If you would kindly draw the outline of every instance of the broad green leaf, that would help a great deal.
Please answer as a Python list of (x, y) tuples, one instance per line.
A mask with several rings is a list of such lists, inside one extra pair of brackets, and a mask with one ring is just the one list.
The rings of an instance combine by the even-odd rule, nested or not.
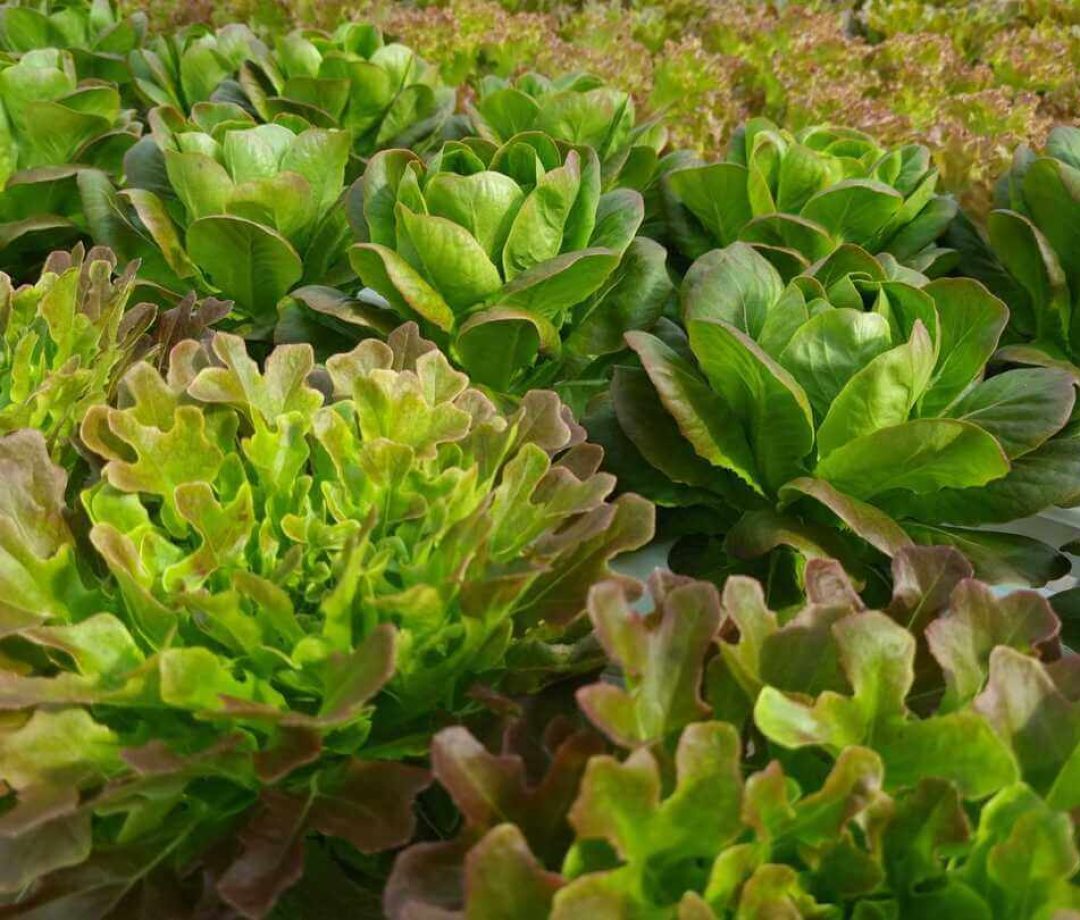
[(817, 433), (819, 468), (833, 452), (874, 433), (906, 422), (916, 403), (925, 391), (934, 368), (934, 351), (929, 336), (921, 322), (917, 322), (909, 341), (881, 353), (874, 357), (849, 378), (830, 405)]
[(872, 246), (877, 233), (885, 227), (903, 204), (903, 197), (891, 187), (872, 180), (849, 179), (822, 190), (809, 199), (799, 214), (804, 218), (819, 223), (838, 240)]
[(566, 224), (581, 184), (580, 160), (576, 152), (572, 151), (567, 156), (565, 164), (543, 175), (521, 205), (508, 234), (502, 256), (503, 273), (508, 281), (525, 271), (552, 259), (561, 251)]
[(356, 244), (349, 251), (350, 263), (364, 284), (374, 289), (407, 316), (419, 316), (439, 329), (449, 331), (454, 325), (454, 313), (439, 293), (414, 269), (404, 259), (391, 249), (379, 244)]
[(397, 214), (398, 228), (406, 233), (423, 274), (455, 313), (462, 313), (499, 291), (502, 286), (502, 280), (497, 269), (475, 238), (463, 227), (445, 218), (416, 213), (399, 204)]
[(940, 325), (939, 357), (929, 389), (920, 399), (919, 412), (925, 416), (938, 414), (980, 377), (986, 364), (996, 349), (999, 337), (1008, 319), (1008, 311), (1005, 305), (977, 282), (969, 279), (939, 279), (924, 287), (924, 292), (934, 298)]
[(519, 185), (510, 178), (497, 172), (483, 171), (469, 176), (440, 172), (432, 176), (425, 189), (425, 198), (430, 214), (450, 220), (465, 228), (479, 244), (494, 265), (502, 264), (501, 256), (504, 243), (525, 196)]
[(1075, 386), (1070, 374), (1062, 370), (1047, 368), (1012, 369), (981, 382), (952, 404), (947, 413), (951, 417), (977, 424), (996, 438), (1009, 458), (1017, 458), (1036, 449), (1064, 427), (1072, 412), (1075, 401)]
[(689, 325), (691, 347), (709, 383), (743, 427), (755, 458), (755, 465), (767, 490), (774, 492), (785, 482), (799, 475), (806, 457), (813, 447), (813, 427), (812, 410), (805, 394), (789, 373), (771, 359), (750, 339), (733, 327), (717, 322), (691, 321)]
[(300, 280), (302, 273), (301, 259), (286, 239), (274, 231), (250, 220), (234, 216), (210, 216), (195, 221), (187, 230), (187, 250), (192, 259), (208, 277), (212, 284), (237, 303), (251, 317), (261, 322), (276, 315), (278, 301)]
[(222, 215), (225, 211), (226, 203), (233, 188), (233, 183), (224, 166), (202, 153), (183, 153), (172, 150), (165, 150), (164, 157), (169, 180), (173, 190), (183, 205), (189, 222), (211, 215)]
[(678, 425), (680, 433), (690, 442), (697, 454), (715, 466), (730, 470), (755, 491), (761, 491), (751, 448), (736, 418), (720, 396), (710, 390), (707, 383), (693, 367), (659, 339), (646, 333), (634, 332), (626, 335), (627, 343), (637, 354), (664, 407)]
[(770, 311), (779, 301), (784, 290), (782, 280), (774, 268), (750, 246), (743, 243), (735, 243), (723, 249), (715, 250), (698, 259), (688, 271), (680, 291), (680, 304), (684, 322), (689, 323), (695, 320), (714, 320), (728, 323), (755, 340), (759, 339)]
[(825, 419), (834, 401), (854, 376), (890, 347), (891, 339), (887, 321), (878, 314), (841, 308), (822, 311), (798, 327), (778, 357), (779, 362), (802, 387), (818, 419)]
[(947, 487), (981, 486), (1006, 475), (1010, 470), (1009, 462), (997, 441), (983, 430), (969, 423), (948, 419), (919, 419), (881, 428), (843, 444), (818, 463), (814, 471), (817, 477), (824, 479), (841, 491), (859, 499), (866, 500), (890, 491), (929, 493)]
[(720, 163), (709, 166), (681, 169), (671, 173), (665, 180), (676, 198), (693, 213), (720, 246), (727, 246), (738, 238), (740, 232), (753, 216), (747, 194), (747, 169), (734, 163)]

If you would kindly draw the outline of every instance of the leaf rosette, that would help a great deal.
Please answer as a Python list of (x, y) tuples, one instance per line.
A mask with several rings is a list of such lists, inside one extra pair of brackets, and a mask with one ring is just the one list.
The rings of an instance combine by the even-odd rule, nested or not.
[(958, 210), (953, 198), (936, 193), (938, 174), (927, 148), (914, 144), (887, 151), (867, 135), (849, 128), (812, 127), (793, 134), (761, 117), (749, 121), (734, 134), (725, 161), (673, 170), (664, 179), (669, 216), (669, 234), (680, 251), (692, 261), (711, 249), (742, 241), (755, 246), (789, 280), (845, 243), (853, 243), (872, 253), (888, 253), (903, 264), (935, 277), (954, 266), (957, 254), (935, 245)]
[(343, 23), (331, 34), (308, 30), (294, 31), (278, 39), (272, 54), (247, 60), (238, 77), (250, 105), (263, 121), (273, 121), (284, 115), (300, 116), (316, 126), (346, 130), (353, 139), (353, 153), (365, 158), (380, 149), (407, 147), (420, 152), (430, 145), (453, 110), (456, 101), (454, 88), (442, 85), (437, 70), (401, 43), (386, 43), (380, 30), (368, 24)]
[(951, 232), (964, 257), (964, 268), (1010, 304), (1010, 324), (999, 357), (1017, 364), (1064, 368), (1080, 381), (1080, 217), (1080, 129), (1062, 124), (1051, 132), (1041, 155), (1024, 146), (1016, 151), (1012, 168), (1001, 178), (996, 189), (995, 208), (988, 217), (985, 240), (970, 222), (960, 220)]
[[(607, 501), (614, 484), (554, 393), (534, 392), (511, 414), (502, 414), (412, 328), (403, 327), (386, 343), (370, 340), (316, 371), (310, 347), (281, 346), (258, 368), (237, 337), (219, 332), (208, 349), (191, 340), (174, 347), (166, 377), (145, 361), (131, 367), (115, 405), (90, 408), (82, 424), (82, 441), (102, 460), (101, 481), (81, 493), (90, 541), (107, 574), (100, 580), (77, 562), (61, 472), (49, 463), (40, 434), (23, 430), (0, 439), (1, 706), (11, 713), (2, 730), (0, 776), (6, 785), (4, 892), (33, 886), (34, 898), (51, 899), (122, 852), (146, 868), (151, 850), (175, 870), (244, 823), (230, 867), (216, 875), (218, 895), (244, 914), (259, 915), (299, 876), (305, 838), (313, 833), (343, 839), (364, 853), (398, 845), (412, 836), (411, 798), (426, 782), (424, 770), (387, 761), (423, 754), (432, 731), (447, 714), (461, 717), (480, 705), (468, 694), (475, 682), (528, 689), (595, 663), (581, 629), (588, 586), (609, 574), (606, 561), (652, 537), (652, 508), (634, 495)], [(171, 848), (146, 847), (164, 833)]]
[(0, 58), (0, 204), (0, 268), (19, 277), (28, 270), (37, 270), (47, 253), (63, 245), (70, 245), (89, 230), (89, 220), (78, 195), (77, 178), (86, 169), (101, 170), (116, 177), (121, 173), (124, 154), (138, 139), (142, 127), (122, 105), (121, 93), (114, 83), (90, 78), (77, 68), (73, 53), (55, 48), (41, 48), (13, 57)]
[(189, 114), (196, 103), (214, 101), (241, 102), (243, 95), (236, 78), (240, 68), (246, 60), (264, 58), (271, 53), (266, 44), (246, 25), (231, 23), (215, 30), (203, 25), (194, 24), (167, 34), (157, 34), (129, 53), (128, 62), (135, 89), (142, 101), (150, 107), (170, 106)]
[(655, 119), (637, 125), (633, 100), (627, 93), (609, 86), (593, 74), (571, 73), (554, 81), (532, 71), (512, 81), (489, 74), (480, 81), (476, 100), (467, 107), (471, 123), (477, 135), (501, 145), (523, 131), (540, 131), (565, 144), (593, 147), (600, 159), (604, 187), (621, 186), (644, 191), (658, 173), (661, 153), (667, 142), (667, 132)]
[(974, 279), (929, 280), (884, 258), (880, 261), (848, 244), (787, 284), (768, 260), (750, 244), (738, 243), (704, 255), (689, 269), (680, 291), (684, 330), (666, 322), (655, 334), (630, 333), (627, 338), (641, 365), (617, 368), (609, 403), (595, 412), (594, 431), (608, 446), (626, 487), (642, 489), (671, 507), (701, 505), (720, 510), (714, 522), (700, 518), (699, 526), (717, 533), (734, 521), (718, 558), (713, 543), (696, 564), (725, 566), (770, 558), (774, 550), (796, 561), (822, 555), (840, 558), (858, 578), (911, 542), (960, 546), (987, 579), (1040, 584), (1063, 573), (1063, 558), (1034, 540), (971, 529), (978, 525), (1013, 521), (1052, 506), (1077, 502), (1075, 387), (1068, 373), (1056, 368), (1016, 369), (988, 376), (987, 367), (1009, 315), (1005, 305)]
[(418, 320), (426, 331), (447, 344), (452, 356), (475, 380), (499, 392), (522, 392), (533, 385), (586, 384), (605, 374), (593, 360), (622, 350), (622, 332), (653, 325), (670, 291), (663, 249), (652, 241), (635, 237), (643, 217), (642, 195), (628, 188), (602, 192), (599, 159), (591, 147), (567, 148), (543, 133), (525, 132), (499, 146), (487, 141), (448, 142), (426, 165), (407, 150), (384, 151), (373, 157), (351, 196), (354, 225), (363, 240), (349, 251), (352, 264), (360, 279), (400, 316)]
[[(1070, 812), (1076, 808), (1080, 717), (1075, 681), (1079, 659), (1059, 645), (1060, 623), (1044, 597), (1026, 590), (1002, 597), (971, 577), (971, 567), (950, 547), (912, 548), (900, 552), (893, 563), (894, 594), (881, 611), (868, 610), (836, 561), (816, 560), (807, 567), (808, 604), (800, 610), (771, 611), (758, 581), (733, 576), (719, 593), (714, 585), (659, 572), (651, 578), (652, 610), (624, 585), (598, 584), (590, 593), (589, 614), (619, 678), (599, 681), (576, 692), (581, 709), (621, 752), (601, 754), (583, 733), (567, 736), (552, 750), (546, 774), (529, 784), (524, 757), (491, 753), (460, 727), (443, 730), (433, 744), (435, 774), (466, 818), (458, 840), (414, 845), (399, 855), (383, 901), (392, 920), (418, 915), (576, 918), (584, 913), (702, 920), (725, 917), (1051, 916), (1080, 904), (1075, 874), (1080, 864)], [(534, 807), (542, 790), (559, 815)]]
[(44, 49), (63, 49), (72, 52), (80, 75), (110, 81), (122, 85), (128, 83), (131, 77), (126, 65), (126, 56), (143, 43), (147, 28), (147, 16), (141, 11), (120, 15), (111, 0), (74, 0), (48, 0), (44, 3), (8, 3), (0, 13), (0, 49), (15, 54)]
[(329, 281), (350, 274), (345, 259), (349, 228), (339, 201), (344, 189), (349, 152), (348, 133), (305, 125), (257, 124), (243, 108), (229, 101), (196, 103), (189, 120), (172, 107), (157, 107), (149, 115), (152, 134), (133, 147), (125, 158), (126, 187), (119, 192), (98, 177), (86, 176), (80, 183), (82, 195), (95, 216), (94, 236), (128, 258), (143, 257), (146, 277), (177, 293), (195, 287), (207, 293), (218, 293), (234, 302), (236, 323), (253, 336), (268, 335), (277, 321), (277, 302), (298, 284)]

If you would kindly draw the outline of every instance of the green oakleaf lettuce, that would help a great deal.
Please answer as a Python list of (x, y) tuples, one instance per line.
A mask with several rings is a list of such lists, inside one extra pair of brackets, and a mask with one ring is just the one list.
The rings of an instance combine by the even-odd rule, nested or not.
[(854, 243), (872, 253), (887, 252), (906, 265), (931, 275), (941, 274), (955, 263), (955, 254), (934, 245), (957, 211), (953, 199), (935, 193), (938, 175), (927, 148), (914, 144), (887, 151), (866, 134), (850, 129), (814, 127), (792, 134), (761, 117), (749, 121), (735, 133), (724, 161), (674, 170), (664, 178), (669, 210), (669, 231), (677, 247), (691, 260), (711, 249), (740, 241), (751, 243), (769, 258), (787, 280), (845, 243)]
[(400, 315), (418, 319), (431, 334), (448, 343), (452, 357), (478, 381), (500, 391), (522, 391), (533, 385), (601, 377), (604, 371), (588, 369), (592, 358), (620, 351), (622, 331), (652, 326), (670, 290), (661, 246), (635, 236), (644, 215), (641, 195), (626, 188), (602, 193), (599, 160), (591, 147), (562, 149), (544, 133), (522, 133), (498, 147), (488, 141), (449, 142), (426, 165), (407, 150), (386, 151), (373, 157), (355, 191), (354, 223), (364, 240), (349, 253), (356, 273)]
[(310, 347), (281, 346), (259, 368), (236, 336), (217, 334), (210, 349), (188, 340), (174, 347), (166, 376), (142, 361), (124, 377), (116, 405), (91, 407), (82, 422), (81, 440), (102, 461), (101, 480), (80, 494), (101, 578), (76, 551), (61, 471), (50, 464), (41, 434), (23, 429), (0, 440), (0, 707), (10, 712), (0, 732), (0, 777), (6, 793), (4, 893), (34, 885), (32, 904), (86, 896), (87, 877), (125, 859), (174, 873), (238, 827), (244, 828), (215, 884), (219, 897), (244, 915), (260, 916), (300, 874), (305, 836), (337, 837), (364, 854), (403, 843), (412, 835), (411, 798), (427, 781), (423, 770), (389, 761), (422, 753), (445, 716), (474, 710), (473, 683), (529, 689), (596, 660), (579, 642), (587, 587), (608, 574), (609, 557), (640, 546), (652, 536), (651, 505), (634, 496), (607, 501), (614, 484), (554, 393), (533, 392), (511, 414), (502, 414), (412, 328), (402, 327), (386, 344), (372, 340), (316, 369)]
[[(591, 592), (589, 610), (619, 675), (577, 691), (585, 713), (626, 755), (593, 754), (585, 765), (564, 756), (566, 782), (581, 776), (574, 802), (564, 813), (576, 839), (563, 853), (552, 852), (526, 804), (536, 789), (523, 788), (520, 759), (492, 755), (461, 729), (447, 729), (434, 742), (454, 756), (436, 775), (468, 819), (469, 832), (456, 842), (414, 845), (399, 856), (383, 905), (393, 920), (436, 908), (444, 915), (574, 918), (587, 911), (601, 915), (713, 920), (725, 916), (916, 916), (1047, 917), (1080, 905), (1080, 889), (1072, 882), (1080, 863), (1069, 813), (1076, 805), (1074, 766), (1080, 746), (1080, 704), (1075, 687), (1078, 659), (1058, 643), (1059, 623), (1044, 598), (1025, 590), (1001, 598), (970, 577), (971, 569), (955, 549), (906, 548), (893, 560), (894, 595), (881, 612), (868, 611), (836, 561), (814, 560), (807, 569), (809, 604), (795, 613), (768, 610), (760, 583), (737, 576), (726, 581), (720, 603), (714, 586), (668, 575), (653, 576), (656, 609), (639, 611), (625, 585), (599, 584)], [(672, 643), (684, 627), (694, 639)], [(568, 800), (562, 785), (552, 809)], [(549, 812), (544, 827), (562, 826)], [(543, 784), (560, 775), (553, 764)]]
[(38, 283), (15, 288), (8, 277), (0, 273), (0, 436), (24, 427), (40, 430), (53, 458), (69, 469), (75, 458), (69, 442), (89, 407), (104, 403), (131, 362), (147, 350), (150, 344), (147, 332), (155, 318), (156, 308), (146, 302), (127, 309), (135, 282), (135, 265), (130, 265), (117, 277), (115, 257), (108, 250), (94, 249), (85, 255), (80, 245), (72, 253), (56, 252), (49, 257)]
[(734, 560), (757, 560), (784, 546), (804, 558), (835, 556), (862, 580), (878, 562), (911, 542), (957, 544), (970, 554), (984, 578), (1040, 584), (1061, 573), (1062, 560), (1049, 549), (1021, 538), (976, 532), (970, 525), (1006, 522), (1076, 500), (1080, 446), (1072, 418), (1076, 392), (1068, 374), (1052, 367), (1012, 370), (986, 378), (986, 369), (1008, 317), (1006, 306), (973, 279), (927, 279), (848, 244), (786, 285), (772, 264), (752, 246), (742, 242), (705, 254), (687, 272), (680, 295), (685, 333), (669, 323), (655, 334), (635, 332), (626, 336), (641, 365), (616, 370), (610, 409), (625, 439), (638, 449), (636, 461), (620, 451), (619, 464), (649, 465), (669, 479), (658, 484), (656, 498), (668, 504), (737, 509), (739, 516), (724, 545)]
[(88, 230), (88, 218), (80, 201), (76, 184), (78, 175), (86, 168), (97, 168), (117, 177), (121, 173), (123, 156), (140, 135), (141, 127), (123, 107), (118, 86), (100, 79), (90, 79), (78, 69), (72, 52), (43, 47), (15, 58), (4, 56), (0, 61), (0, 197), (0, 268), (21, 279), (26, 272), (38, 268), (47, 252), (72, 243)]

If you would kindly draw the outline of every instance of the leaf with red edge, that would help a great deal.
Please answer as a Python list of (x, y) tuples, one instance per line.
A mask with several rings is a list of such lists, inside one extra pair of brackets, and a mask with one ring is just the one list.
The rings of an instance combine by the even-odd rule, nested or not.
[(516, 920), (547, 920), (553, 895), (562, 886), (562, 878), (556, 873), (546, 871), (531, 852), (520, 830), (514, 824), (501, 824), (492, 829), (472, 849), (465, 860), (466, 917), (483, 918), (512, 917)]
[(1060, 655), (1060, 623), (1046, 599), (1034, 591), (1017, 591), (999, 598), (986, 584), (970, 579), (959, 582), (951, 596), (948, 614), (937, 618), (927, 626), (925, 631), (930, 650), (944, 672), (946, 692), (940, 708), (946, 710), (956, 708), (971, 701), (983, 689), (988, 673), (991, 653), (997, 646), (1007, 646), (1027, 655), (1036, 654), (1052, 660)]
[(360, 852), (373, 853), (399, 846), (409, 842), (415, 831), (414, 801), (417, 795), (430, 784), (431, 778), (427, 770), (401, 763), (361, 760), (354, 758), (346, 766), (342, 777), (336, 782), (321, 777), (318, 793), (311, 805), (309, 816), (310, 828), (322, 834), (346, 840)]
[(302, 797), (272, 789), (264, 789), (257, 810), (239, 834), (241, 852), (217, 882), (217, 891), (221, 898), (245, 917), (261, 917), (268, 913), (281, 893), (298, 880), (303, 868), (304, 839), (308, 828), (307, 820), (314, 792)]
[(610, 660), (620, 665), (625, 689), (612, 683), (598, 683), (579, 689), (576, 699), (591, 720), (614, 742), (628, 748), (658, 743), (709, 712), (700, 695), (704, 658), (721, 623), (720, 596), (713, 585), (657, 571), (648, 584), (656, 607), (647, 615), (632, 610), (623, 586), (613, 582), (598, 583), (590, 592), (588, 608), (596, 633)]

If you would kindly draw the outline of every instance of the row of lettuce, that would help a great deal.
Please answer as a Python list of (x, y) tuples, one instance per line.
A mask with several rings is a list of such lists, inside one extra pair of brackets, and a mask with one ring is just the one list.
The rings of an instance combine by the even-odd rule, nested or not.
[(1080, 116), (1080, 19), (1071, 0), (803, 0), (764, 4), (753, 0), (638, 0), (631, 4), (545, 0), (436, 0), (413, 5), (379, 0), (232, 0), (207, 4), (160, 0), (150, 11), (152, 21), (168, 24), (249, 20), (284, 32), (297, 23), (333, 29), (341, 21), (359, 16), (378, 23), (436, 65), (447, 83), (464, 83), (490, 73), (505, 77), (517, 72), (523, 59), (546, 74), (585, 69), (630, 93), (643, 111), (667, 113), (674, 142), (706, 156), (719, 156), (733, 129), (751, 115), (764, 115), (791, 129), (835, 121), (870, 132), (889, 145), (918, 140), (932, 144), (944, 187), (982, 215), (990, 205), (991, 184), (1007, 163), (1009, 151), (1022, 141), (1041, 144), (1053, 124)]
[[(262, 40), (244, 26), (152, 36), (99, 0), (88, 6), (3, 9), (0, 312), (0, 905), (15, 916), (276, 915), (527, 917), (1046, 917), (1080, 906), (1073, 814), (1080, 805), (1080, 667), (1076, 595), (995, 594), (985, 582), (1043, 585), (1069, 569), (1057, 548), (985, 527), (1079, 501), (1080, 129), (1059, 127), (1038, 151), (1019, 149), (984, 230), (960, 213), (923, 146), (885, 149), (860, 131), (819, 127), (792, 134), (761, 118), (741, 126), (720, 163), (669, 150), (662, 124), (636, 121), (631, 98), (591, 77), (485, 79), (463, 104), (415, 54), (362, 24)], [(659, 526), (679, 575), (654, 575), (652, 614), (637, 613), (644, 587), (608, 569), (611, 559), (650, 544)]]

